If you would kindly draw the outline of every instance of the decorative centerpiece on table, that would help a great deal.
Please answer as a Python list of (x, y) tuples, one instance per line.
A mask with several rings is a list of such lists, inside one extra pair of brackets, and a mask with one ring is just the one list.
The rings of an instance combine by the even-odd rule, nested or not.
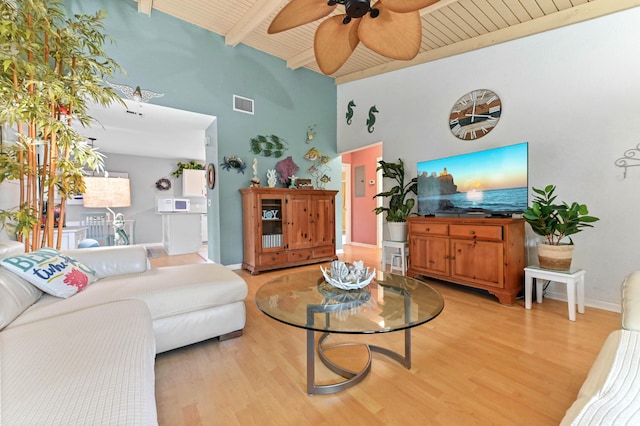
[(363, 261), (358, 261), (351, 263), (347, 263), (340, 261), (333, 261), (330, 268), (326, 268), (320, 267), (326, 281), (334, 287), (345, 290), (351, 290), (360, 289), (368, 285), (375, 275), (375, 267), (371, 273), (369, 267), (365, 267)]

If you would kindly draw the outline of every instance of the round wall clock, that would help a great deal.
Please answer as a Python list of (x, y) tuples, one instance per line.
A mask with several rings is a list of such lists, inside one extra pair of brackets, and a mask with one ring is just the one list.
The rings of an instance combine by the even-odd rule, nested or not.
[(501, 100), (493, 91), (485, 89), (478, 89), (470, 92), (461, 97), (454, 105), (451, 111), (449, 125), (453, 134), (460, 139), (465, 140), (472, 140), (477, 139), (489, 133), (497, 124), (501, 114)]

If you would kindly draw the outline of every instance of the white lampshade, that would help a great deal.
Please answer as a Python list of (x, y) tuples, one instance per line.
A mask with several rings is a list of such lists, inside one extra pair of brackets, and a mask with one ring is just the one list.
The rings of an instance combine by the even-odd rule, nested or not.
[(130, 196), (130, 182), (128, 178), (87, 177), (84, 178), (86, 189), (83, 198), (83, 207), (105, 208), (128, 207), (131, 205)]

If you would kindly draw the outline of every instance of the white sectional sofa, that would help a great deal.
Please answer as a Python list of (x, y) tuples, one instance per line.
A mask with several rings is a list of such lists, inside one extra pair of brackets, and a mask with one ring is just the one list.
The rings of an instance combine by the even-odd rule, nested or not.
[(640, 425), (640, 270), (627, 276), (622, 285), (622, 328), (611, 333), (606, 340), (578, 394), (578, 398), (567, 411), (560, 426), (579, 425)]
[[(67, 299), (47, 295), (4, 267), (0, 268), (0, 423), (15, 425), (91, 425), (96, 424), (157, 425), (154, 383), (154, 364), (155, 354), (215, 337), (223, 339), (241, 335), (246, 320), (245, 301), (248, 286), (238, 275), (223, 266), (214, 264), (200, 264), (149, 269), (145, 248), (141, 246), (126, 246), (72, 250), (64, 253), (95, 270), (98, 280)], [(0, 259), (23, 253), (22, 244), (14, 242), (0, 242)]]

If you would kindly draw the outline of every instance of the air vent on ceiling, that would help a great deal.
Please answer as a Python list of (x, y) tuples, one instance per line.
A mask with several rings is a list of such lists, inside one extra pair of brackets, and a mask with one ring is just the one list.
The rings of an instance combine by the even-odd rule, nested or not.
[(233, 95), (233, 110), (241, 112), (250, 114), (254, 115), (254, 100), (236, 95)]

